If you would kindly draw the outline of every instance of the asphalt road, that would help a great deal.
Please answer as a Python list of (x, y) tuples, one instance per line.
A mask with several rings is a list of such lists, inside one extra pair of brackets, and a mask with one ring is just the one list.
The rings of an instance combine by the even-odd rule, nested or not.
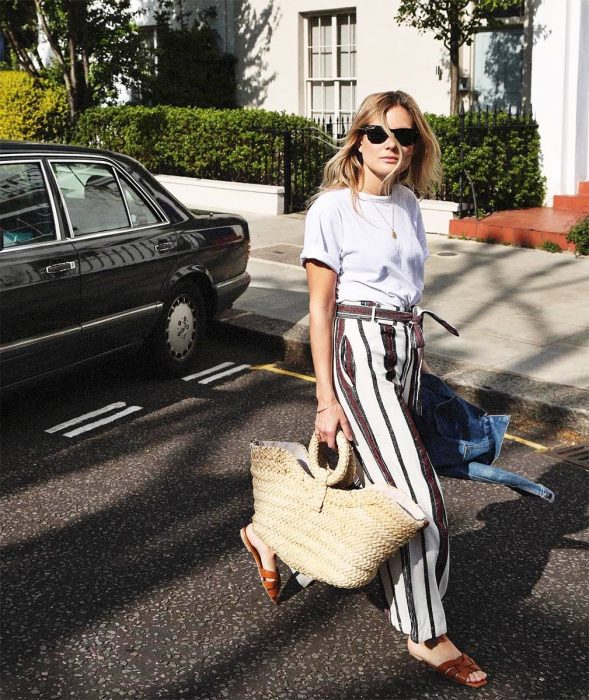
[(476, 693), (478, 698), (587, 698), (587, 568), (586, 471), (517, 443), (506, 443), (499, 463), (544, 483), (558, 493), (554, 505), (498, 487), (443, 479), (451, 530), (451, 575), (446, 607), (451, 637), (489, 673), (490, 685), (476, 692), (453, 685), (407, 656), (404, 638), (386, 623), (379, 581), (357, 591), (343, 591), (316, 583), (302, 590), (281, 565), (285, 585), (282, 604), (275, 609), (265, 596), (252, 561), (243, 548), (237, 531), (252, 515), (248, 444), (253, 438), (307, 441), (312, 429), (315, 385), (302, 379), (253, 368), (275, 359), (260, 348), (209, 340), (192, 373), (205, 373), (184, 382), (147, 375), (132, 355), (120, 356), (27, 388), (2, 401), (2, 625), (1, 698), (23, 698), (306, 698), (310, 700), (459, 698)]

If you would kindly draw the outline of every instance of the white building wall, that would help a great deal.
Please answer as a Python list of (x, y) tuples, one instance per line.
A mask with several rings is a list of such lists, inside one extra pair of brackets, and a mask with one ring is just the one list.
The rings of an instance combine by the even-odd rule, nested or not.
[[(237, 56), (238, 103), (242, 106), (305, 114), (304, 69), (305, 15), (355, 9), (357, 45), (357, 104), (368, 94), (383, 90), (400, 89), (412, 94), (425, 112), (447, 114), (449, 110), (449, 69), (447, 52), (431, 33), (421, 34), (409, 26), (396, 24), (394, 18), (399, 4), (398, 0), (277, 0), (185, 0), (186, 9), (216, 7), (218, 17), (213, 23), (221, 38), (221, 46)], [(575, 194), (578, 181), (589, 180), (589, 0), (526, 0), (528, 8), (534, 10), (530, 93), (532, 109), (539, 124), (543, 157), (543, 171), (547, 178), (547, 205), (554, 194)], [(153, 23), (154, 0), (134, 0), (147, 11), (140, 20), (141, 24)], [(471, 49), (463, 47), (461, 60), (466, 68), (471, 66)]]
[[(412, 95), (423, 111), (439, 114), (448, 114), (450, 98), (449, 59), (441, 43), (433, 40), (431, 35), (420, 34), (413, 28), (406, 25), (398, 25), (394, 20), (399, 4), (399, 0), (372, 0), (365, 2), (361, 0), (357, 3), (358, 39), (358, 94), (361, 98), (373, 92), (400, 89)], [(441, 68), (441, 80), (437, 78), (436, 67)]]
[[(445, 52), (441, 44), (427, 35), (421, 35), (411, 27), (397, 25), (394, 19), (400, 0), (358, 0), (355, 4), (341, 0), (284, 0), (271, 5), (263, 0), (249, 0), (250, 12), (237, 14), (235, 48), (238, 59), (238, 103), (246, 107), (263, 107), (267, 109), (305, 114), (303, 55), (305, 36), (304, 15), (325, 11), (356, 10), (357, 62), (357, 101), (375, 91), (401, 89), (413, 95), (423, 110), (440, 114), (449, 112), (449, 74)], [(437, 79), (436, 66), (442, 68), (442, 80)]]
[(556, 194), (576, 194), (578, 181), (589, 180), (589, 0), (544, 0), (537, 9), (534, 22), (534, 40), (532, 59), (531, 101), (534, 114), (539, 124), (543, 158), (543, 171), (547, 178), (547, 204), (551, 203), (552, 196)]

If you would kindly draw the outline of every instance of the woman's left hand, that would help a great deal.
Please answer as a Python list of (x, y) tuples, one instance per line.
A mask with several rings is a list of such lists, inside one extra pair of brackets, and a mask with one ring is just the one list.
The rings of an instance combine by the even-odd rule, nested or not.
[(340, 404), (337, 401), (317, 414), (315, 424), (315, 432), (320, 442), (326, 442), (331, 449), (336, 449), (336, 441), (335, 437), (339, 426), (349, 442), (353, 442), (353, 434), (349, 423)]

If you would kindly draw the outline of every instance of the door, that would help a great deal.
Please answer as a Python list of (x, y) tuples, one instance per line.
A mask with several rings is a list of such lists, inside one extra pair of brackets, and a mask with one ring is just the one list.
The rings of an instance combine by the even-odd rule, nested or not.
[(143, 197), (135, 186), (110, 163), (72, 160), (50, 163), (68, 213), (75, 248), (79, 254), (81, 274), (81, 302), (82, 350), (88, 356), (97, 354), (138, 342), (147, 335), (153, 326), (161, 306), (161, 290), (172, 266), (177, 247), (176, 235), (158, 210)]
[(73, 245), (62, 237), (42, 161), (17, 161), (0, 160), (0, 229), (2, 236), (0, 255), (0, 379), (3, 387), (63, 367), (80, 359), (80, 271), (78, 255)]

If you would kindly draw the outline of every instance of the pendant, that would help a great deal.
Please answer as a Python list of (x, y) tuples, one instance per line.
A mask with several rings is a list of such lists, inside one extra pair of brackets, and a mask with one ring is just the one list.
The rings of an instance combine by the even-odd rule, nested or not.
[(393, 239), (397, 239), (397, 233), (393, 230), (391, 233)]

